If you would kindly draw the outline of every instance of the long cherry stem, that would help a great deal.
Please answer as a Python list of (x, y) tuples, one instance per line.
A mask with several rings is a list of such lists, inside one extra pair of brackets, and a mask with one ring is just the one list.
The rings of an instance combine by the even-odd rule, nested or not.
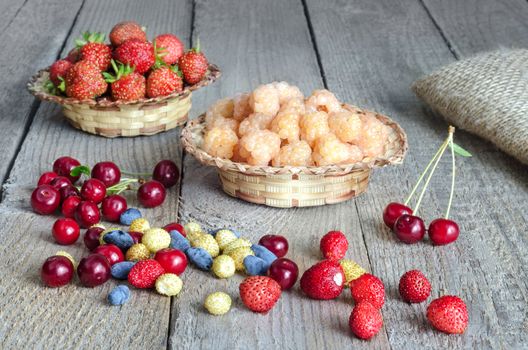
[(451, 207), (454, 194), (455, 182), (455, 172), (456, 174), (455, 157), (454, 148), (453, 135), (455, 128), (451, 126), (450, 125), (449, 132), (449, 144), (451, 148), (452, 167), (452, 171), (451, 188), (450, 193), (447, 210), (446, 209), (445, 219), (449, 218), (450, 209)]

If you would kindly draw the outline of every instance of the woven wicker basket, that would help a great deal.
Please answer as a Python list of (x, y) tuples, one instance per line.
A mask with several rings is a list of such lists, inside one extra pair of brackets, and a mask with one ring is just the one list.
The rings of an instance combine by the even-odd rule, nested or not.
[(69, 122), (76, 128), (92, 134), (108, 137), (130, 137), (142, 135), (151, 135), (177, 127), (186, 123), (191, 105), (191, 92), (215, 81), (221, 74), (219, 69), (214, 65), (210, 65), (205, 77), (202, 81), (191, 86), (186, 86), (183, 91), (162, 97), (129, 101), (114, 101), (104, 98), (93, 100), (82, 100), (49, 94), (44, 86), (49, 79), (48, 68), (40, 71), (32, 77), (28, 85), (29, 91), (38, 98), (42, 100), (54, 102), (62, 105), (64, 114)]
[[(229, 160), (211, 156), (200, 148), (203, 141), (203, 135), (205, 128), (205, 114), (189, 122), (182, 132), (182, 143), (186, 151), (194, 156), (197, 160), (206, 165), (217, 167), (224, 192), (232, 196), (250, 202), (275, 207), (287, 208), (315, 206), (338, 203), (355, 197), (367, 190), (369, 178), (372, 168), (385, 166), (391, 164), (400, 164), (403, 160), (408, 146), (406, 136), (402, 128), (388, 117), (376, 113), (377, 118), (386, 125), (390, 127), (390, 132), (384, 155), (378, 158), (365, 158), (362, 162), (344, 165), (333, 165), (317, 167), (291, 167), (253, 166), (243, 163), (236, 163)], [(345, 108), (358, 110), (355, 106), (344, 105)]]

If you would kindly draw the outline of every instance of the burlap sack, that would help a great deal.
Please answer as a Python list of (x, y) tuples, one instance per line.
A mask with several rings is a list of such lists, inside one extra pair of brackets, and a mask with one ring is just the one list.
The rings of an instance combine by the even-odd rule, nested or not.
[(488, 53), (453, 63), (429, 75), (414, 82), (412, 88), (416, 94), (449, 122), (458, 127), (478, 135), (490, 141), (504, 151), (528, 165), (528, 50), (524, 49), (500, 51)]

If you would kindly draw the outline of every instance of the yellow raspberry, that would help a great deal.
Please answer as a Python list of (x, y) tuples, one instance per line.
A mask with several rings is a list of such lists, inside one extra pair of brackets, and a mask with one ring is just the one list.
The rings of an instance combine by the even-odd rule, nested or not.
[(271, 160), (279, 154), (281, 142), (280, 137), (274, 132), (267, 130), (254, 130), (249, 132), (240, 139), (240, 154), (247, 159), (247, 163), (251, 165), (268, 165)]
[(229, 278), (233, 276), (236, 270), (235, 265), (235, 261), (230, 256), (226, 255), (220, 255), (213, 260), (212, 269), (213, 273), (219, 278)]
[(146, 219), (142, 218), (138, 218), (134, 220), (133, 220), (129, 228), (129, 231), (143, 233), (150, 228), (150, 224), (149, 223)]
[(136, 243), (138, 244), (133, 244), (127, 251), (125, 256), (127, 261), (138, 261), (148, 259), (150, 258), (150, 250), (142, 243)]
[(343, 111), (331, 114), (328, 119), (329, 126), (331, 131), (343, 142), (352, 142), (361, 136), (362, 127), (362, 123), (360, 118), (358, 114), (348, 110), (343, 110)]
[(203, 234), (199, 237), (191, 241), (191, 245), (196, 248), (202, 248), (208, 252), (213, 258), (217, 257), (219, 254), (219, 248), (218, 244), (213, 236), (209, 234)]
[(76, 267), (76, 263), (72, 255), (65, 251), (58, 251), (54, 254), (58, 256), (63, 256), (69, 259), (73, 265), (75, 267)]
[(251, 247), (252, 243), (247, 239), (243, 238), (237, 238), (225, 246), (223, 250), (223, 254), (228, 254), (232, 251), (238, 248), (243, 247)]
[(207, 296), (204, 303), (204, 306), (209, 313), (213, 315), (222, 315), (228, 312), (230, 309), (232, 301), (229, 295), (225, 293), (221, 292), (216, 292)]
[(171, 240), (170, 234), (165, 230), (161, 228), (151, 228), (146, 230), (142, 237), (141, 242), (148, 248), (151, 253), (155, 253), (159, 250), (169, 247)]
[(99, 241), (100, 245), (106, 244), (106, 243), (103, 238), (108, 233), (116, 230), (120, 230), (119, 228), (113, 227), (111, 228), (106, 229), (100, 233), (99, 237)]
[(296, 100), (300, 100), (304, 99), (304, 96), (298, 87), (293, 85), (290, 85), (286, 82), (282, 81), (280, 82), (275, 82), (271, 83), (275, 88), (278, 91), (280, 104), (282, 106), (290, 100), (294, 99)]
[(300, 116), (295, 110), (291, 109), (289, 110), (280, 111), (277, 116), (273, 119), (271, 123), (270, 130), (278, 134), (282, 140), (286, 140), (290, 143), (292, 143), (299, 140), (300, 134), (300, 128), (299, 126)]
[(280, 108), (280, 99), (278, 90), (271, 84), (265, 84), (258, 87), (252, 92), (249, 98), (249, 104), (255, 113), (262, 113), (271, 116), (275, 116)]
[(244, 271), (245, 269), (243, 262), (245, 258), (246, 257), (250, 255), (254, 255), (254, 253), (251, 249), (250, 247), (242, 246), (231, 251), (228, 255), (234, 260), (235, 266), (236, 271)]
[(162, 295), (169, 296), (175, 296), (179, 294), (182, 289), (183, 285), (182, 281), (176, 274), (170, 273), (165, 273), (158, 277), (155, 283), (155, 287), (157, 292)]
[(295, 166), (311, 166), (314, 164), (312, 156), (312, 150), (310, 146), (307, 142), (303, 140), (304, 141), (298, 141), (282, 146), (279, 153), (272, 161), (273, 166), (282, 166), (286, 165)]
[(311, 112), (313, 113), (304, 114), (300, 120), (301, 135), (301, 139), (307, 141), (311, 147), (314, 147), (315, 141), (319, 138), (324, 136), (331, 132), (328, 123), (328, 115), (324, 112)]
[(200, 224), (196, 222), (192, 221), (184, 225), (184, 227), (188, 240), (189, 238), (189, 236), (194, 234), (195, 233), (200, 233), (200, 235), (203, 231), (203, 230)]
[(312, 111), (322, 111), (328, 113), (336, 113), (342, 110), (342, 105), (333, 93), (325, 89), (320, 90), (315, 90), (312, 94), (306, 101), (306, 106), (307, 110)]
[(211, 116), (218, 115), (219, 115), (225, 118), (232, 118), (233, 116), (234, 110), (235, 104), (234, 106), (234, 101), (230, 98), (226, 98), (219, 100), (209, 107), (206, 113), (206, 118)]
[(252, 113), (252, 110), (250, 105), (249, 104), (249, 100), (250, 94), (248, 93), (237, 94), (233, 99), (234, 105), (233, 115), (233, 119), (238, 120), (236, 121), (241, 121), (247, 117), (248, 115)]
[(339, 262), (344, 272), (345, 276), (346, 284), (345, 282), (345, 287), (348, 287), (350, 282), (358, 278), (362, 275), (366, 273), (366, 271), (359, 265), (354, 261), (350, 259), (344, 259)]
[(268, 129), (274, 117), (266, 114), (258, 113), (252, 113), (245, 119), (241, 122), (238, 129), (238, 135), (242, 136), (247, 134), (252, 131), (257, 130), (261, 130)]
[(363, 152), (366, 157), (374, 157), (383, 155), (385, 151), (385, 145), (386, 145), (389, 133), (389, 128), (376, 118), (374, 113), (369, 112), (369, 113), (360, 114), (359, 117), (362, 122), (362, 131), (360, 135), (353, 143), (357, 145)]
[(328, 134), (323, 137), (321, 137), (316, 140), (314, 150), (312, 156), (316, 165), (320, 166), (338, 164), (351, 164), (363, 160), (363, 154), (357, 146), (342, 142), (333, 134)]
[(223, 229), (216, 232), (215, 238), (221, 251), (222, 250), (230, 243), (237, 239), (237, 237), (231, 230)]
[(213, 127), (212, 129), (205, 132), (202, 147), (203, 150), (213, 157), (217, 157), (226, 159), (230, 159), (233, 155), (233, 149), (238, 142), (238, 137), (236, 132), (229, 128), (223, 127)]

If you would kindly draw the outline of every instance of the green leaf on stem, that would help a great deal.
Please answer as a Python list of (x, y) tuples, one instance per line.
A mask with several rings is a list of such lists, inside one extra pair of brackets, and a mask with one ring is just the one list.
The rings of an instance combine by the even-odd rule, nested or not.
[(464, 157), (472, 157), (471, 153), (470, 153), (466, 150), (457, 144), (453, 142), (452, 144), (453, 150), (457, 155)]
[(89, 176), (90, 176), (90, 169), (89, 167), (84, 165), (80, 165), (72, 169), (70, 173), (70, 176), (75, 177), (82, 175), (80, 174), (85, 174)]

